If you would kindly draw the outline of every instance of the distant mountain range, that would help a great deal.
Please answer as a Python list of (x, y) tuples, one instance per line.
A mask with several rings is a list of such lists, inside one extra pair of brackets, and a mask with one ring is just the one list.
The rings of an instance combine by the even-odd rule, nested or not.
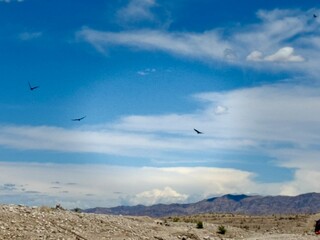
[(159, 217), (179, 215), (187, 215), (203, 213), (234, 213), (254, 215), (286, 214), (316, 213), (320, 212), (320, 193), (308, 193), (292, 197), (293, 196), (261, 196), (233, 195), (229, 194), (220, 197), (216, 197), (189, 204), (158, 204), (150, 206), (139, 205), (135, 206), (122, 206), (110, 208), (104, 208), (100, 207), (84, 210), (84, 212), (93, 213), (119, 215), (144, 216)]

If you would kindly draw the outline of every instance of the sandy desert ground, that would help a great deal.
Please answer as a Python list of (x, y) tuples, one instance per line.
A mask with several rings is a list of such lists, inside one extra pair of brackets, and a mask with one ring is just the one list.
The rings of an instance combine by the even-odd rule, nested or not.
[[(102, 239), (127, 240), (133, 239), (174, 240), (185, 240), (190, 239), (199, 240), (228, 239), (303, 239), (320, 239), (320, 238), (313, 233), (314, 220), (320, 218), (320, 214), (314, 215), (270, 216), (248, 216), (228, 214), (207, 214), (194, 216), (178, 217), (173, 217), (160, 219), (156, 219), (148, 217), (133, 217), (78, 213), (65, 210), (46, 207), (31, 207), (12, 205), (0, 205), (0, 239), (31, 239), (50, 239), (81, 240), (85, 239), (96, 240)], [(224, 226), (227, 231), (224, 235), (217, 233), (219, 226)], [(203, 223), (203, 229), (198, 229), (196, 223), (201, 220)]]

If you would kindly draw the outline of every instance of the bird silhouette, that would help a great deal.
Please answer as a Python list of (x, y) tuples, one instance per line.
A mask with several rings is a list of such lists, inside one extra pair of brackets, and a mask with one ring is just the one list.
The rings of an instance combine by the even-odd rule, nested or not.
[(29, 87), (31, 91), (32, 91), (36, 89), (40, 87), (38, 86), (33, 86), (29, 83), (31, 82), (28, 82)]
[(315, 14), (312, 15), (314, 16), (312, 17), (317, 18), (317, 15)]
[(198, 134), (202, 134), (204, 133), (196, 129), (193, 130)]
[(79, 121), (83, 120), (86, 116), (84, 116), (80, 118), (70, 119), (73, 121)]

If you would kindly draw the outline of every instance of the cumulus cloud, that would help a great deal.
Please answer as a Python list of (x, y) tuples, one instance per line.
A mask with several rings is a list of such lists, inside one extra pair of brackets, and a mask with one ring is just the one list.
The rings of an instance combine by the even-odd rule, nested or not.
[(319, 160), (320, 152), (318, 149), (302, 148), (298, 149), (291, 149), (291, 152), (284, 149), (280, 149), (272, 151), (272, 154), (282, 159), (279, 165), (283, 167), (295, 169), (293, 180), (287, 183), (282, 186), (280, 194), (287, 195), (295, 195), (299, 194), (303, 192), (318, 192), (320, 191), (316, 183), (315, 179), (319, 179), (320, 175), (318, 170), (320, 166)]
[(164, 189), (154, 189), (149, 191), (145, 191), (137, 194), (128, 198), (128, 204), (133, 205), (143, 204), (144, 205), (152, 205), (158, 203), (168, 204), (173, 203), (180, 203), (184, 202), (188, 199), (188, 195), (184, 194), (181, 194), (169, 187), (165, 187)]
[(267, 61), (284, 62), (302, 62), (306, 60), (302, 57), (298, 55), (294, 55), (294, 49), (291, 47), (286, 47), (279, 49), (277, 52), (271, 55), (265, 57), (266, 62)]
[[(175, 167), (169, 168), (141, 167), (125, 167), (89, 164), (85, 165), (71, 164), (17, 163), (0, 162), (0, 169), (2, 173), (0, 177), (0, 196), (3, 203), (20, 203), (30, 205), (46, 205), (53, 206), (58, 203), (67, 208), (87, 208), (99, 206), (111, 207), (123, 204), (130, 205), (143, 204), (147, 205), (160, 203), (195, 202), (216, 195), (231, 193), (238, 193), (270, 195), (283, 194), (294, 195), (311, 191), (320, 191), (319, 183), (313, 180), (319, 178), (319, 174), (315, 169), (299, 168), (291, 181), (276, 183), (261, 183), (254, 180), (255, 173), (229, 168), (199, 167)], [(76, 181), (77, 185), (62, 185), (54, 189), (52, 183), (56, 178), (63, 182)]]
[(302, 56), (296, 55), (294, 53), (294, 49), (291, 47), (284, 47), (280, 49), (275, 53), (268, 56), (263, 57), (263, 53), (258, 51), (254, 51), (248, 55), (246, 59), (249, 61), (259, 61), (278, 62), (304, 62), (305, 60)]
[[(51, 205), (59, 202), (65, 207), (71, 208), (78, 207), (114, 206), (122, 204), (130, 205), (141, 204), (147, 204), (185, 202), (189, 200), (200, 200), (214, 193), (222, 194), (223, 193), (247, 191), (253, 189), (252, 174), (248, 172), (232, 169), (206, 168), (161, 168), (139, 167), (123, 167), (103, 165), (52, 164), (30, 163), (9, 163), (1, 162), (0, 169), (3, 173), (0, 177), (0, 186), (11, 181), (10, 194), (12, 194), (12, 203), (16, 202), (17, 196), (20, 196), (20, 201), (26, 200), (25, 204), (33, 204), (36, 202), (40, 205), (46, 204)], [(63, 185), (58, 188), (52, 188), (52, 180), (59, 179), (64, 182), (72, 180), (78, 183), (75, 185)], [(7, 192), (0, 189), (0, 197), (7, 196)], [(23, 191), (15, 186), (24, 184), (26, 189)], [(44, 197), (39, 199), (39, 194)], [(235, 178), (227, 177), (231, 175)]]

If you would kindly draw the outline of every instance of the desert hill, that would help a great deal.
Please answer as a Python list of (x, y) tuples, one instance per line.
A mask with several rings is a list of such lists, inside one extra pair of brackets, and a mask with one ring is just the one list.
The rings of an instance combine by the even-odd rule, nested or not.
[(296, 196), (261, 196), (233, 195), (229, 194), (221, 197), (217, 197), (203, 200), (196, 203), (186, 204), (160, 204), (149, 206), (138, 205), (136, 206), (122, 206), (110, 208), (103, 208), (101, 207), (84, 210), (85, 212), (92, 213), (97, 213), (121, 215), (142, 216), (161, 217), (175, 215), (186, 215), (204, 213), (238, 213), (252, 215), (291, 214), (299, 214), (308, 213), (308, 214), (320, 212), (320, 193), (308, 193)]
[[(28, 239), (37, 240), (43, 239), (56, 240), (98, 240), (103, 239), (124, 240), (195, 240), (246, 239), (257, 240), (268, 239), (289, 240), (296, 239), (298, 240), (319, 239), (313, 232), (313, 228), (314, 220), (320, 217), (320, 214), (316, 215), (292, 215), (270, 216), (251, 216), (227, 214), (210, 214), (180, 217), (172, 217), (159, 219), (147, 217), (117, 216), (113, 215), (80, 213), (66, 210), (47, 207), (32, 207), (12, 205), (0, 205), (0, 240), (24, 240)], [(203, 228), (197, 228), (199, 220), (203, 223)], [(219, 232), (222, 226), (227, 231), (223, 233)]]

